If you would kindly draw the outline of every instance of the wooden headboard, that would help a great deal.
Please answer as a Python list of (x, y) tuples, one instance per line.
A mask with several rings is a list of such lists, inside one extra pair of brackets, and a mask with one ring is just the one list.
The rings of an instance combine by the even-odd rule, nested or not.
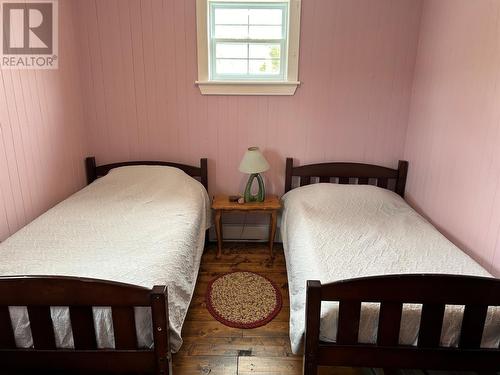
[(201, 158), (199, 167), (171, 162), (157, 161), (135, 161), (121, 162), (97, 166), (96, 164), (95, 157), (87, 157), (85, 161), (86, 167), (87, 183), (89, 184), (98, 178), (106, 175), (111, 169), (119, 167), (135, 165), (154, 165), (175, 167), (182, 170), (187, 174), (192, 177), (199, 180), (208, 192), (208, 177), (207, 158)]
[(300, 178), (300, 186), (310, 185), (312, 178), (318, 178), (320, 182), (337, 182), (341, 184), (369, 184), (373, 181), (376, 186), (394, 191), (404, 198), (406, 181), (408, 168), (408, 162), (400, 160), (397, 169), (393, 169), (381, 166), (369, 164), (341, 162), (336, 162), (312, 164), (293, 167), (293, 158), (286, 158), (286, 165), (285, 193), (292, 189), (292, 180), (295, 176)]

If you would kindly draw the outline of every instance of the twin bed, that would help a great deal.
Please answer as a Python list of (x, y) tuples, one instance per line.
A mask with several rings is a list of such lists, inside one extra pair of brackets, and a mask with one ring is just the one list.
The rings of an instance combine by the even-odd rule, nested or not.
[(169, 374), (170, 353), (178, 350), (182, 343), (180, 332), (194, 289), (205, 240), (205, 234), (210, 224), (210, 206), (207, 191), (207, 160), (201, 159), (200, 167), (164, 162), (131, 162), (96, 166), (94, 158), (88, 158), (86, 162), (89, 185), (54, 207), (12, 236), (0, 245), (0, 360), (2, 371), (54, 369), (64, 371), (147, 372)]
[[(477, 370), (500, 370), (500, 282), (444, 237), (403, 200), (408, 163), (400, 160), (398, 170), (373, 165), (350, 163), (327, 163), (293, 167), (293, 159), (287, 158), (285, 193), (282, 199), (284, 207), (281, 228), (286, 259), (290, 294), (290, 335), (293, 352), (304, 352), (304, 374), (316, 374), (319, 365), (366, 367)], [(300, 187), (292, 190), (294, 178), (299, 180)]]
[[(177, 351), (182, 343), (180, 333), (193, 292), (210, 217), (207, 183), (207, 161), (202, 159), (199, 167), (165, 162), (129, 162), (97, 166), (93, 157), (86, 160), (89, 185), (44, 214), (0, 245), (0, 360), (4, 370), (26, 370), (53, 369), (84, 372), (142, 372), (170, 374), (170, 353)], [(371, 367), (496, 370), (500, 369), (500, 282), (452, 244), (403, 201), (408, 163), (400, 161), (398, 169), (356, 163), (328, 163), (294, 167), (292, 159), (287, 159), (282, 234), (287, 264), (291, 305), (290, 336), (294, 353), (304, 352), (304, 373), (316, 375), (318, 365), (331, 365)], [(295, 179), (299, 179), (300, 189), (292, 189)]]

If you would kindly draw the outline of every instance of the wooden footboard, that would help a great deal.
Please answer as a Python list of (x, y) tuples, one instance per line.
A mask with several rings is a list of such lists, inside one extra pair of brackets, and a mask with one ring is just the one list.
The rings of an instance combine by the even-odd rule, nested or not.
[[(481, 349), (480, 347), (488, 306), (500, 306), (500, 279), (449, 275), (420, 275), (396, 275), (372, 277), (347, 280), (323, 285), (318, 281), (307, 281), (306, 325), (304, 359), (304, 373), (308, 375), (317, 374), (317, 367), (323, 365), (386, 368), (401, 368), (447, 370), (500, 370), (500, 349)], [(399, 333), (403, 303), (423, 304), (417, 346), (409, 346), (399, 345)], [(440, 341), (445, 305), (465, 305), (458, 348), (440, 347)], [(380, 303), (380, 312), (376, 344), (363, 344), (358, 342), (360, 310), (362, 302), (373, 302)], [(339, 301), (338, 331), (336, 343), (326, 343), (319, 340), (321, 301)]]
[[(35, 276), (15, 276), (13, 277), (0, 277), (0, 372), (38, 372), (52, 371), (87, 373), (149, 373), (168, 375), (170, 359), (167, 298), (167, 287), (159, 286), (149, 289), (127, 284), (92, 279), (65, 277)], [(51, 306), (68, 306), (75, 349), (57, 349), (50, 311)], [(111, 307), (115, 345), (115, 349), (98, 349), (96, 339), (92, 310), (92, 306), (103, 307)], [(33, 348), (25, 349), (17, 349), (8, 306), (27, 306), (33, 343)], [(154, 342), (154, 349), (139, 349), (137, 342), (134, 309), (137, 305), (151, 307)]]

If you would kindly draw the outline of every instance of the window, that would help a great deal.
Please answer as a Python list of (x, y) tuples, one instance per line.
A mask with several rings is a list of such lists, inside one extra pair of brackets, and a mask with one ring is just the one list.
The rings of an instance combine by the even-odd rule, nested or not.
[(253, 3), (230, 4), (222, 2), (210, 2), (210, 62), (210, 77), (215, 80), (224, 80), (247, 79), (264, 80), (269, 79), (284, 80), (284, 69), (286, 65), (285, 53), (287, 44), (288, 3), (253, 4)]
[(279, 1), (263, 0), (258, 1), (216, 0), (197, 0), (198, 52), (198, 85), (203, 94), (264, 95), (293, 95), (298, 84), (298, 48), (300, 13), (300, 0), (283, 0)]

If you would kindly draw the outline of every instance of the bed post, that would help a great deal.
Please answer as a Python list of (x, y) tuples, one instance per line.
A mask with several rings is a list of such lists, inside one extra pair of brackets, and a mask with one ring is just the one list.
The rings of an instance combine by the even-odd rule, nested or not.
[(87, 184), (89, 184), (96, 180), (97, 176), (96, 171), (96, 164), (95, 157), (91, 156), (93, 157), (87, 157), (85, 160), (87, 182)]
[(167, 286), (154, 286), (151, 293), (151, 309), (153, 330), (154, 342), (154, 347), (156, 362), (156, 375), (171, 375), (170, 369), (171, 361), (171, 356), (169, 342), (168, 308), (167, 305)]
[(321, 285), (320, 281), (314, 280), (308, 280), (306, 290), (306, 317), (304, 355), (304, 375), (317, 375), (317, 369), (318, 363), (317, 358), (319, 342), (321, 298)]
[(293, 158), (286, 158), (286, 166), (285, 185), (285, 193), (286, 193), (292, 189), (292, 180), (293, 162)]
[(202, 184), (208, 192), (208, 167), (207, 158), (201, 158), (200, 161), (200, 179)]
[(408, 168), (408, 161), (400, 160), (399, 159), (398, 168), (398, 176), (396, 182), (396, 187), (395, 192), (403, 198), (404, 198), (405, 194), (405, 189), (407, 176)]

